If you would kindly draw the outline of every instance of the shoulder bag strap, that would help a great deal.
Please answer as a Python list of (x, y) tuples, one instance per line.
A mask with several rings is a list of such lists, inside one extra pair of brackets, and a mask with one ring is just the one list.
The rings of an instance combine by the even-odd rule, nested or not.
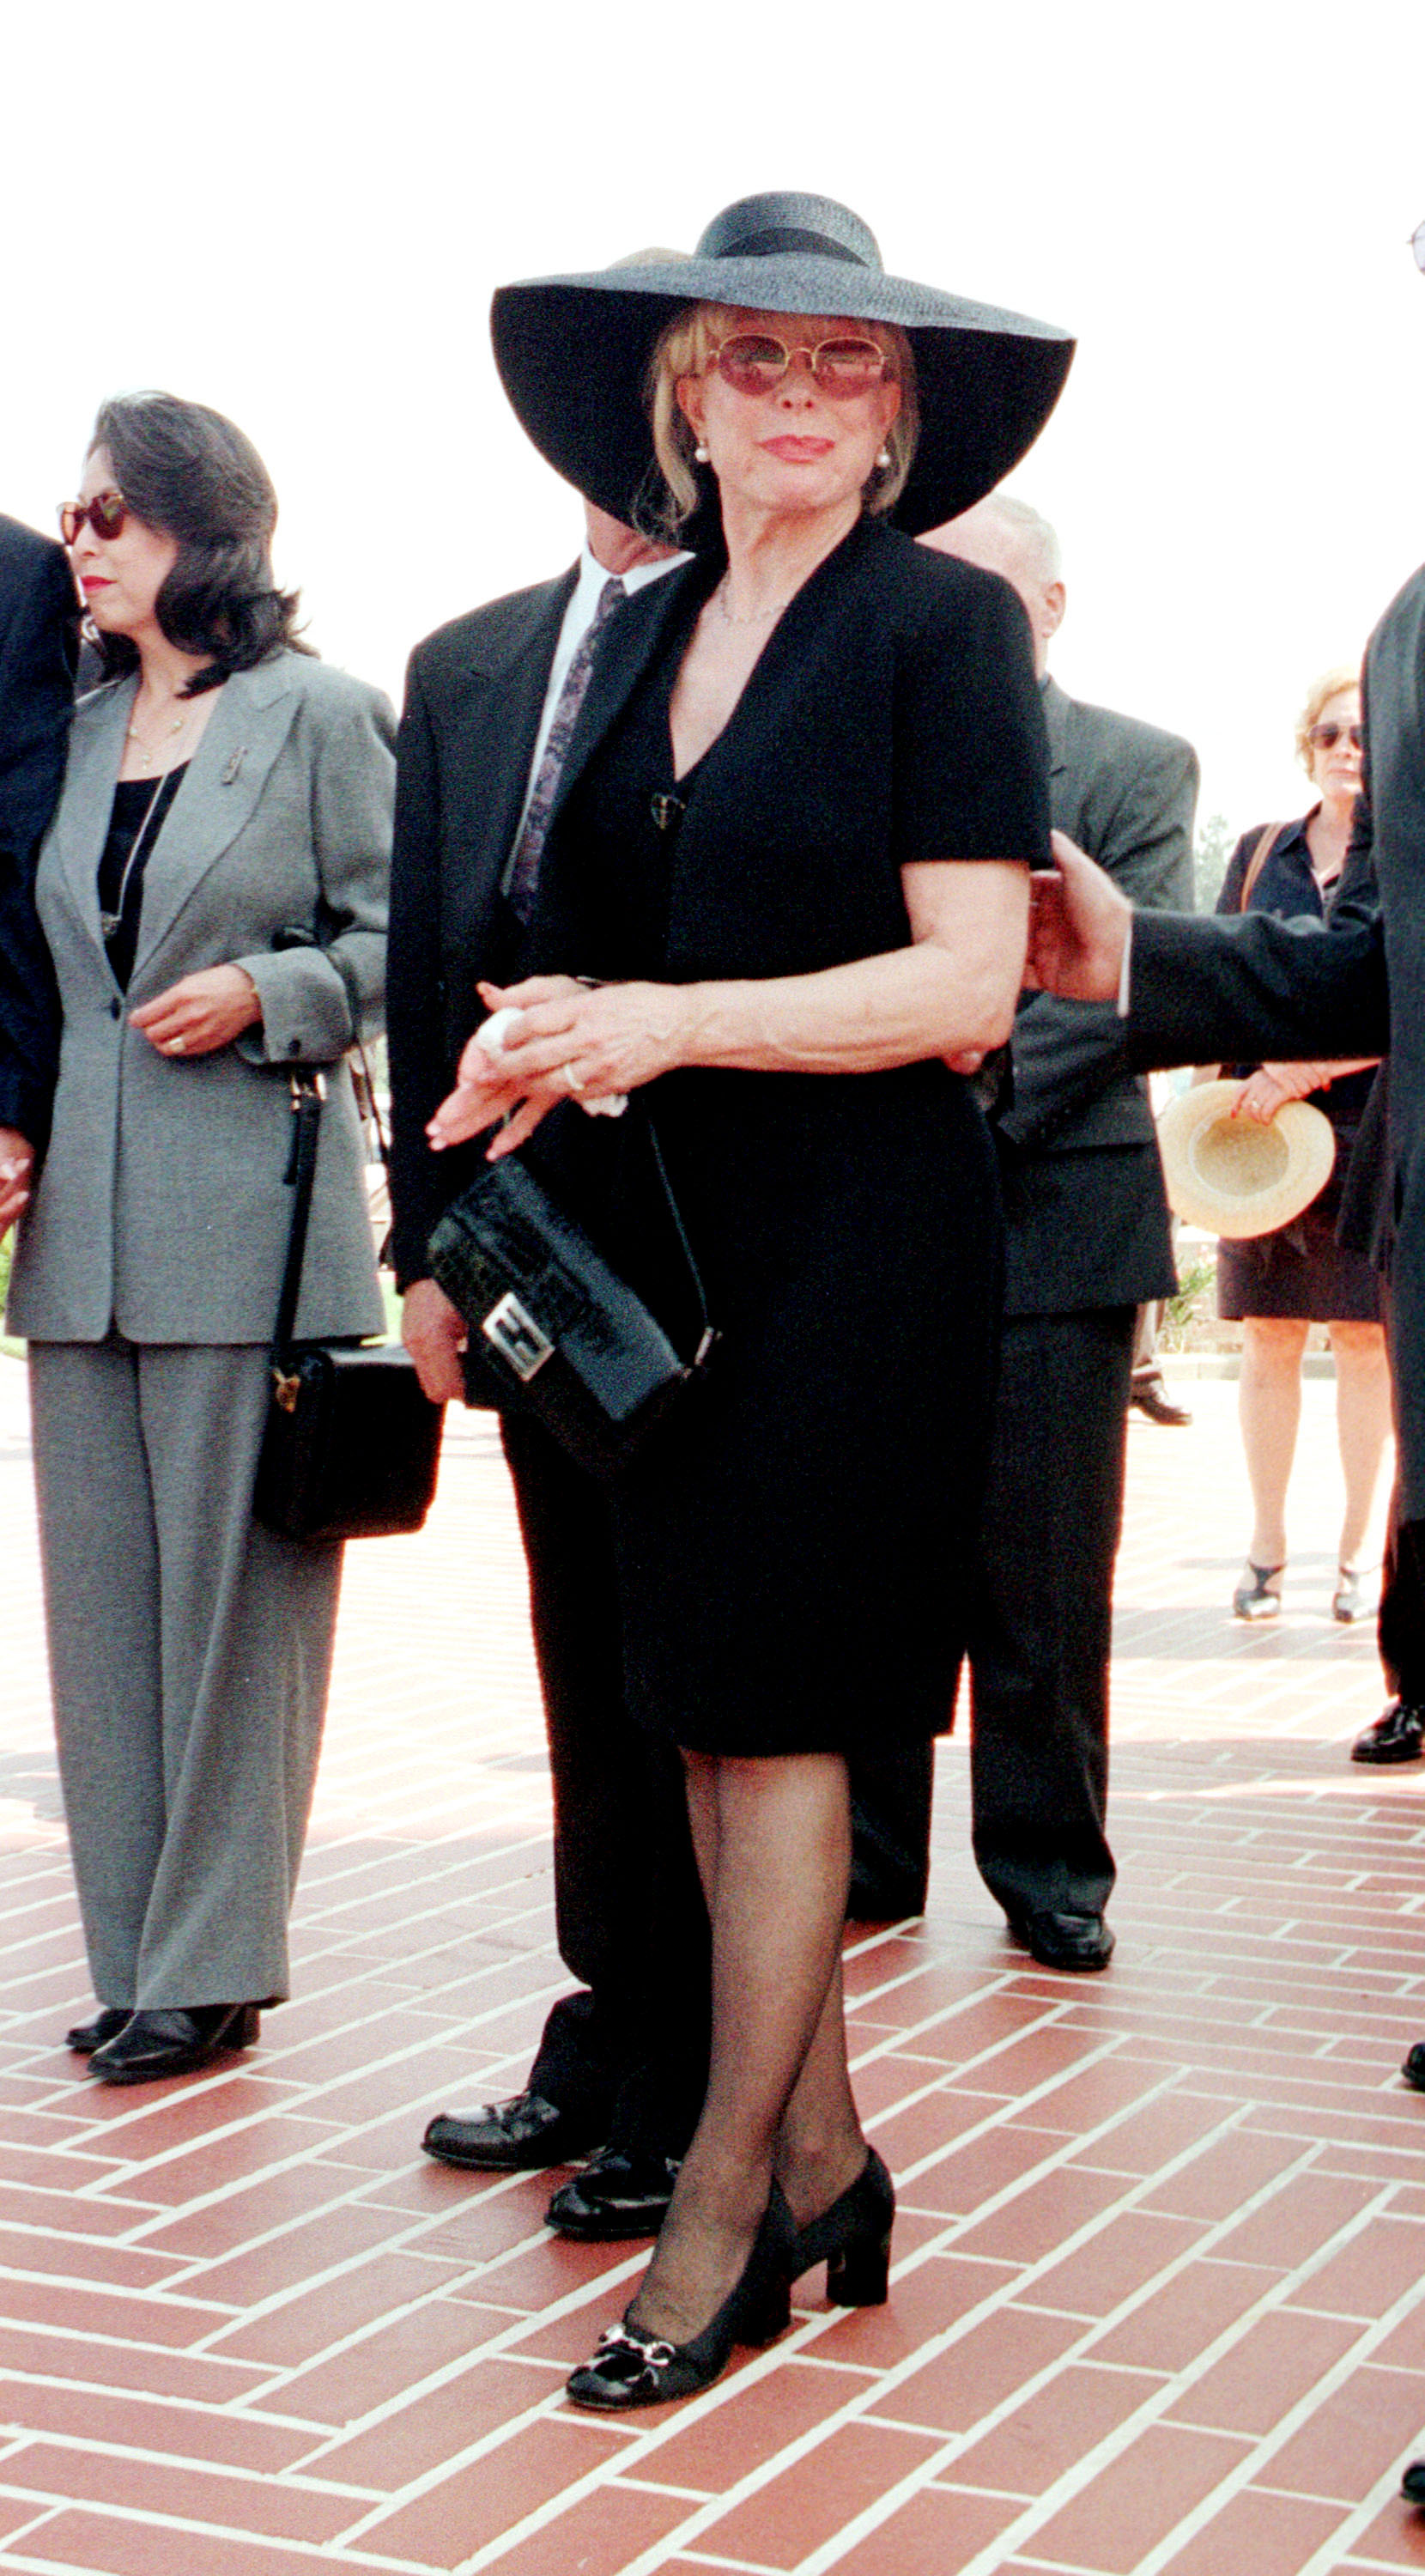
[(1244, 875), (1238, 910), (1244, 914), (1249, 908), (1250, 898), (1266, 864), (1289, 825), (1279, 824), (1263, 827), (1252, 849)]
[(278, 1364), (290, 1351), (298, 1302), (315, 1175), (319, 1123), (325, 1091), (325, 1078), (320, 1071), (306, 1066), (290, 1073), (291, 1101), (294, 1121), (288, 1167), (283, 1181), (294, 1190), (288, 1246), (273, 1335), (274, 1372), (280, 1377), (285, 1373)]

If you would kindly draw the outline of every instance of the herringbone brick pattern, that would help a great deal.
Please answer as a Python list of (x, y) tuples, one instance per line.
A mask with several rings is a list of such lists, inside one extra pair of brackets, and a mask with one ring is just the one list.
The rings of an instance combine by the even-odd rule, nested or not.
[(857, 1934), (848, 1956), (860, 2098), (902, 2194), (891, 2304), (881, 2313), (828, 2311), (811, 2276), (791, 2334), (689, 2406), (618, 2424), (573, 2415), (561, 2382), (626, 2296), (642, 2250), (575, 2248), (547, 2236), (544, 2177), (478, 2183), (429, 2165), (416, 2143), (427, 2115), (517, 2087), (559, 1972), (549, 1912), (547, 1795), (513, 1521), (498, 1455), (482, 1420), (452, 1426), (437, 1513), (424, 1537), (352, 1548), (327, 1751), (297, 1918), (298, 1992), (250, 2055), (191, 2083), (115, 2093), (85, 2083), (57, 2036), (88, 2003), (48, 1735), (20, 1368), (0, 1359), (1, 1844), (6, 1975), (0, 1994), (0, 2569), (144, 2576), (304, 2576), (317, 2567), (549, 2576), (986, 2575), (1005, 2569), (1129, 2576), (1296, 2576), (1425, 2565), (1425, 2537), (1394, 2491), (1425, 2420), (1425, 2104), (1394, 2073), (1425, 2017), (1425, 1774), (1353, 1770), (1344, 1746), (1380, 1703), (1371, 1639), (1327, 1619), (1335, 1486), (1327, 1387), (1308, 1388), (1290, 1605), (1277, 1633), (1235, 1631), (1225, 1612), (1246, 1520), (1228, 1388), (1200, 1388), (1190, 1431), (1134, 1426), (1116, 1671), (1117, 1958), (1106, 1977), (1077, 1981), (1035, 1970), (1009, 1947), (968, 1860), (963, 1745), (941, 1750), (934, 1894), (926, 1923)]

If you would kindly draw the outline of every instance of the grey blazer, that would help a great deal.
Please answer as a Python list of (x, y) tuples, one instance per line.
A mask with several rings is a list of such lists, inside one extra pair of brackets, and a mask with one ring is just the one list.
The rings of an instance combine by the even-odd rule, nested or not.
[[(127, 997), (118, 993), (101, 940), (96, 882), (136, 681), (111, 682), (81, 702), (74, 718), (64, 790), (38, 862), (37, 903), (60, 987), (64, 1031), (52, 1137), (36, 1193), (19, 1230), (9, 1303), (10, 1329), (34, 1340), (97, 1342), (114, 1326), (135, 1343), (264, 1343), (271, 1334), (289, 1223), (290, 1063), (331, 1065), (297, 1327), (303, 1336), (358, 1335), (383, 1329), (365, 1194), (360, 1131), (343, 1051), (380, 1025), (394, 778), (394, 715), (381, 693), (308, 657), (284, 653), (227, 681), (147, 861), (138, 947)], [(199, 1058), (161, 1057), (128, 1016), (188, 972), (239, 962), (258, 985), (264, 1020), (233, 1045)], [(311, 930), (319, 946), (273, 953), (273, 934), (290, 925)]]

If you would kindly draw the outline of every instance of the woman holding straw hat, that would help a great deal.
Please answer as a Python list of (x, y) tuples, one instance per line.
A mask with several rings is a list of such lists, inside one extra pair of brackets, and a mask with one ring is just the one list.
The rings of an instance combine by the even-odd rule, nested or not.
[[(627, 1667), (633, 1701), (683, 1749), (693, 1830), (713, 1925), (713, 2057), (707, 2101), (649, 2269), (622, 2323), (569, 2385), (577, 2403), (621, 2410), (691, 2393), (787, 2320), (789, 2282), (824, 2259), (833, 2298), (883, 2299), (894, 2193), (860, 2129), (847, 2072), (839, 1961), (849, 1857), (846, 1751), (870, 1732), (926, 1738), (949, 1721), (990, 1394), (999, 1255), (993, 1155), (967, 1074), (1007, 1037), (1024, 964), (1029, 870), (1048, 858), (1047, 755), (1024, 614), (1006, 585), (908, 541), (981, 497), (1031, 444), (1060, 391), (1073, 345), (1060, 331), (887, 276), (867, 226), (831, 200), (780, 193), (743, 201), (713, 220), (692, 260), (514, 286), (495, 297), (495, 351), (516, 412), (543, 453), (601, 507), (676, 535), (693, 559), (618, 611), (598, 660), (554, 799), (519, 978), (481, 998), (522, 1015), (496, 1057), (473, 1039), (431, 1136), (450, 1145), (505, 1121), (488, 1152), (520, 1149), (654, 1306), (676, 1300), (680, 1276), (649, 1165), (653, 1127), (723, 1342), (703, 1396), (615, 1489)], [(586, 1120), (579, 1098), (633, 1094), (629, 1118)]]

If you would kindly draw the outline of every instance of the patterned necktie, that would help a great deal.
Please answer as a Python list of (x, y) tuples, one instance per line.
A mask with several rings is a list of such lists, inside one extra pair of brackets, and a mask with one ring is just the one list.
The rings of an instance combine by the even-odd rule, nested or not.
[(593, 617), (576, 650), (564, 680), (534, 784), (522, 832), (512, 860), (509, 879), (509, 902), (522, 922), (528, 922), (533, 912), (537, 879), (552, 807), (574, 729), (591, 677), (598, 640), (612, 612), (625, 596), (622, 578), (612, 575), (602, 587)]

